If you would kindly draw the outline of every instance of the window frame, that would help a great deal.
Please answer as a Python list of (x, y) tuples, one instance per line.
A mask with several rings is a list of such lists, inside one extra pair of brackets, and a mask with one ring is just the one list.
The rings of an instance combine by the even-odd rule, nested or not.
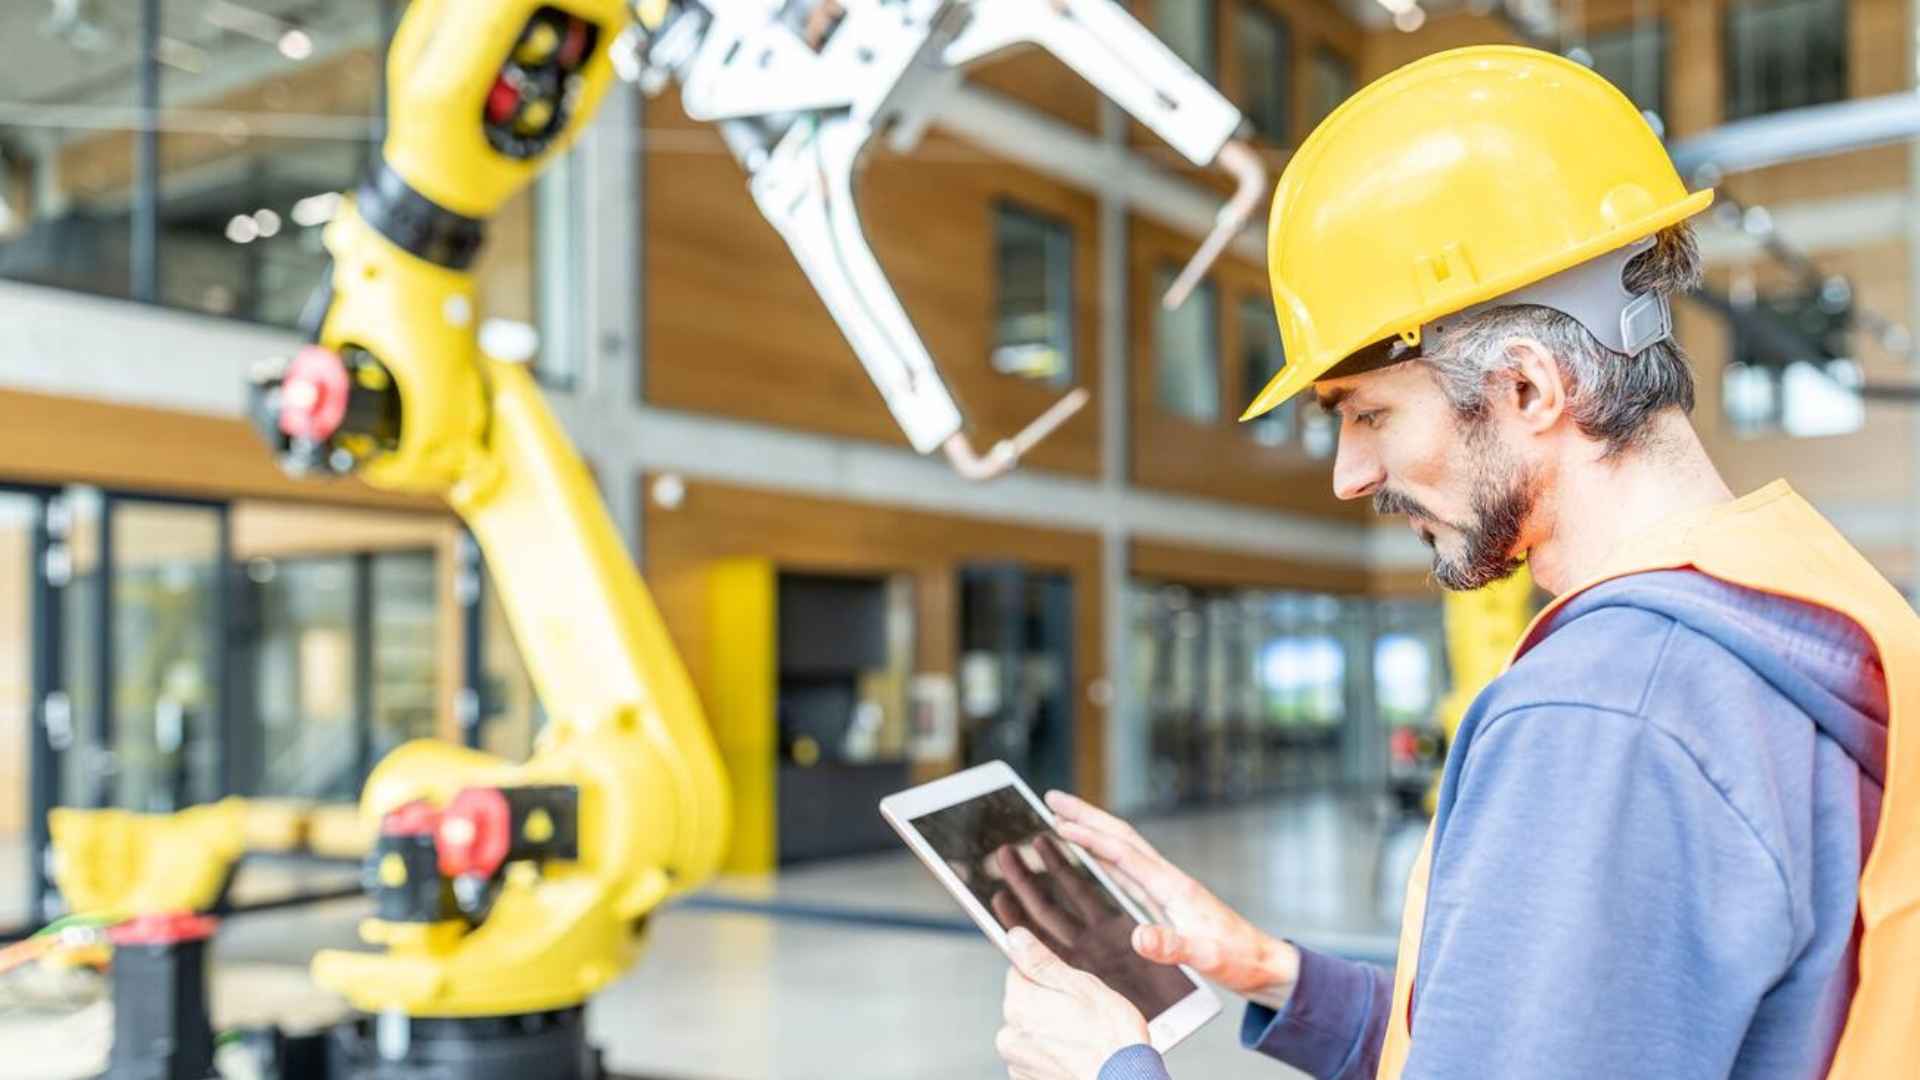
[(1236, 53), (1236, 66), (1243, 114), (1259, 138), (1278, 146), (1292, 145), (1294, 138), (1294, 117), (1296, 98), (1293, 27), (1289, 19), (1282, 13), (1260, 0), (1239, 0), (1233, 11), (1233, 39), (1237, 50), (1243, 37), (1244, 21), (1263, 22), (1274, 35), (1275, 56), (1268, 58), (1281, 69), (1277, 84), (1279, 97), (1277, 125), (1263, 124), (1257, 117), (1261, 105), (1254, 76), (1244, 63), (1245, 57)]
[(1205, 36), (1201, 52), (1206, 61), (1204, 68), (1193, 64), (1190, 58), (1181, 55), (1166, 38), (1160, 16), (1163, 4), (1180, 0), (1151, 0), (1147, 7), (1151, 17), (1152, 28), (1157, 38), (1185, 62), (1195, 67), (1198, 74), (1209, 82), (1216, 82), (1219, 77), (1221, 53), (1220, 17), (1221, 9), (1218, 0), (1188, 0), (1205, 6), (1206, 14), (1204, 22)]
[[(989, 202), (992, 251), (989, 262), (993, 279), (989, 323), (988, 367), (995, 375), (1043, 386), (1070, 387), (1078, 381), (1080, 360), (1078, 344), (1080, 329), (1077, 307), (1079, 278), (1076, 268), (1079, 254), (1077, 233), (1071, 220), (1064, 215), (1050, 213), (1009, 195), (999, 194)], [(994, 362), (994, 354), (1007, 344), (1001, 338), (1006, 291), (1003, 271), (1001, 222), (1011, 216), (1039, 226), (1061, 239), (1063, 256), (1058, 267), (1053, 266), (1050, 249), (1044, 274), (1049, 292), (1057, 285), (1061, 289), (1060, 339), (1063, 361), (1059, 373), (1044, 378), (1001, 369)]]
[[(1720, 66), (1722, 122), (1751, 118), (1808, 106), (1846, 100), (1850, 92), (1850, 82), (1854, 61), (1849, 33), (1852, 23), (1852, 4), (1847, 0), (1736, 0), (1725, 7), (1721, 20), (1721, 62)], [(1808, 5), (1830, 3), (1837, 7), (1841, 27), (1838, 80), (1838, 93), (1835, 97), (1782, 104), (1767, 101), (1761, 108), (1751, 110), (1738, 107), (1746, 104), (1738, 99), (1740, 81), (1736, 77), (1736, 67), (1740, 54), (1736, 46), (1737, 21), (1744, 14), (1748, 16), (1765, 9), (1779, 9), (1794, 5)]]
[[(1168, 359), (1161, 338), (1161, 320), (1174, 313), (1157, 304), (1152, 306), (1152, 320), (1148, 328), (1150, 346), (1152, 351), (1151, 388), (1153, 406), (1166, 417), (1204, 427), (1217, 426), (1226, 413), (1223, 398), (1226, 376), (1225, 333), (1226, 289), (1211, 274), (1200, 279), (1182, 306), (1205, 302), (1210, 306), (1205, 319), (1201, 322), (1208, 334), (1207, 350), (1211, 358), (1213, 399), (1208, 416), (1198, 416), (1170, 407), (1164, 395), (1163, 377)], [(1150, 280), (1153, 290), (1150, 295), (1163, 295), (1168, 284), (1182, 269), (1170, 260), (1158, 260), (1153, 264)]]

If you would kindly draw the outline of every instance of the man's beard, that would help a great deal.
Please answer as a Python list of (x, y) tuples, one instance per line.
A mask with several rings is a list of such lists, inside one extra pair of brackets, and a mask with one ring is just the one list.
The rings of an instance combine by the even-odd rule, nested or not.
[[(1432, 533), (1422, 535), (1435, 553), (1431, 575), (1442, 588), (1459, 592), (1476, 589), (1511, 576), (1523, 563), (1514, 553), (1537, 499), (1531, 475), (1491, 440), (1477, 437), (1478, 431), (1469, 433), (1467, 443), (1470, 456), (1477, 463), (1471, 480), (1470, 519), (1463, 523), (1446, 523), (1461, 536), (1463, 549), (1456, 558), (1442, 554)], [(1373, 497), (1374, 511), (1383, 514), (1404, 514), (1437, 523), (1442, 521), (1411, 498), (1384, 488)]]

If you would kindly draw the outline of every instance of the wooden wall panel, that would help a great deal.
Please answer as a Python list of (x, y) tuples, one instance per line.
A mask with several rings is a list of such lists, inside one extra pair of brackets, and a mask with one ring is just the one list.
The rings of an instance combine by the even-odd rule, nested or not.
[(261, 497), (440, 512), (443, 505), (436, 500), (376, 490), (356, 480), (293, 479), (281, 471), (258, 436), (243, 421), (207, 415), (0, 389), (0, 478), (54, 484), (75, 483), (217, 497)]
[(726, 629), (707, 625), (707, 568), (716, 560), (742, 556), (767, 557), (786, 570), (911, 574), (915, 584), (917, 671), (954, 674), (958, 663), (958, 601), (953, 578), (963, 563), (1011, 560), (1070, 576), (1074, 601), (1076, 787), (1098, 798), (1104, 791), (1106, 709), (1095, 703), (1095, 684), (1106, 677), (1102, 640), (1101, 543), (1098, 535), (787, 494), (694, 480), (687, 483), (684, 501), (674, 510), (647, 503), (645, 575), (672, 636), (699, 686), (706, 680), (706, 659), (714, 636)]
[(1360, 83), (1364, 85), (1404, 65), (1428, 55), (1454, 48), (1484, 44), (1521, 44), (1521, 39), (1508, 22), (1496, 16), (1458, 12), (1429, 17), (1419, 31), (1409, 34), (1390, 27), (1366, 32), (1361, 50)]
[(1154, 347), (1154, 318), (1161, 305), (1154, 278), (1159, 267), (1181, 265), (1190, 253), (1191, 245), (1183, 238), (1147, 221), (1134, 219), (1130, 249), (1133, 320), (1132, 335), (1131, 479), (1142, 486), (1344, 520), (1363, 520), (1365, 505), (1338, 501), (1331, 491), (1331, 460), (1312, 460), (1294, 447), (1268, 447), (1257, 442), (1236, 421), (1246, 403), (1237, 307), (1244, 298), (1266, 299), (1270, 289), (1264, 271), (1235, 259), (1223, 259), (1210, 274), (1220, 294), (1221, 396), (1218, 420), (1203, 424), (1164, 411), (1157, 403), (1155, 379), (1158, 359)]
[(1097, 132), (1100, 94), (1075, 72), (1043, 49), (1036, 47), (1025, 47), (1012, 50), (969, 71), (968, 81), (1023, 103), (1087, 132)]
[[(828, 433), (905, 445), (890, 414), (778, 235), (755, 209), (742, 174), (711, 131), (692, 126), (669, 94), (648, 105), (648, 125), (661, 133), (649, 141), (646, 187), (646, 397), (652, 403)], [(860, 189), (861, 207), (871, 244), (967, 416), (977, 450), (1014, 433), (1066, 391), (993, 372), (989, 365), (995, 298), (993, 205), (1003, 198), (1068, 222), (1075, 239), (1076, 378), (1096, 398), (1028, 459), (1036, 467), (1092, 476), (1098, 469), (1097, 208), (1095, 198), (1000, 161), (936, 131), (911, 158), (877, 153)]]
[(1357, 594), (1368, 593), (1371, 583), (1371, 573), (1362, 565), (1322, 562), (1201, 547), (1161, 540), (1136, 538), (1129, 544), (1129, 577), (1201, 587), (1251, 588)]

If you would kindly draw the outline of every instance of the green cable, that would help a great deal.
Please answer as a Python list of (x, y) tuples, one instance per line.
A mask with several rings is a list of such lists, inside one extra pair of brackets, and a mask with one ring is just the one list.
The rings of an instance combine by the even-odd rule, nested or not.
[(114, 917), (96, 914), (76, 913), (55, 920), (29, 937), (34, 938), (55, 935), (69, 929), (78, 928), (97, 929), (114, 925), (123, 920)]

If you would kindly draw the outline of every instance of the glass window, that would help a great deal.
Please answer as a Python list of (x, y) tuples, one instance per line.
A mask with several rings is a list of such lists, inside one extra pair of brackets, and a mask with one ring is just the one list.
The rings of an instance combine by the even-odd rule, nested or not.
[(1192, 589), (1174, 585), (1136, 584), (1131, 591), (1132, 698), (1145, 708), (1145, 724), (1135, 730), (1145, 742), (1146, 784), (1152, 803), (1163, 806), (1237, 799), (1262, 792), (1342, 784), (1342, 747), (1352, 728), (1369, 721), (1349, 708), (1370, 672), (1369, 657), (1352, 651), (1365, 607), (1332, 595), (1240, 589)]
[(36, 742), (33, 661), (40, 644), (34, 637), (34, 600), (30, 584), (40, 571), (34, 561), (36, 528), (40, 513), (37, 498), (0, 489), (0, 767), (0, 875), (0, 925), (18, 926), (34, 917), (34, 889), (27, 872), (34, 841), (28, 819), (36, 812), (30, 783)]
[(1424, 635), (1405, 632), (1391, 632), (1376, 638), (1374, 649), (1375, 701), (1382, 720), (1386, 725), (1423, 724), (1429, 720), (1435, 703), (1438, 672), (1432, 642)]
[(1058, 385), (1072, 382), (1074, 371), (1073, 340), (1073, 243), (1070, 228), (1063, 222), (1003, 202), (994, 209), (998, 293), (995, 342), (990, 360), (995, 371)]
[(1354, 93), (1356, 79), (1352, 64), (1341, 55), (1325, 47), (1315, 49), (1310, 70), (1308, 121), (1309, 129), (1315, 126)]
[(373, 556), (373, 608), (372, 619), (374, 670), (372, 739), (373, 759), (377, 760), (403, 742), (438, 735), (437, 685), (438, 669), (438, 579), (436, 559), (431, 552), (382, 552)]
[(1666, 68), (1666, 36), (1664, 24), (1658, 21), (1637, 22), (1622, 29), (1589, 37), (1584, 46), (1595, 70), (1617, 86), (1641, 109), (1663, 116)]
[(484, 622), (480, 632), (482, 684), (480, 688), (481, 748), (513, 761), (522, 761), (529, 757), (545, 716), (500, 599), (499, 591), (489, 571), (483, 582)]
[[(126, 188), (128, 150), (110, 156), (86, 150), (103, 139), (116, 139), (130, 147), (135, 104), (135, 57), (141, 5), (129, 3), (59, 5), (12, 3), (0, 6), (0, 102), (9, 106), (10, 118), (0, 122), (0, 277), (119, 297), (131, 296), (129, 231)], [(107, 130), (72, 129), (32, 120), (39, 105), (90, 106)]]
[(239, 790), (250, 795), (340, 800), (357, 799), (361, 778), (360, 742), (356, 730), (356, 700), (360, 678), (356, 668), (356, 559), (346, 555), (286, 558), (252, 557), (244, 561), (245, 586), (254, 596), (240, 611), (252, 614), (253, 658), (252, 739), (258, 741), (257, 761), (239, 774)]
[[(1154, 352), (1156, 360), (1156, 400), (1161, 408), (1172, 414), (1207, 424), (1220, 418), (1219, 303), (1215, 283), (1203, 280), (1179, 309), (1170, 311), (1154, 303)], [(1178, 274), (1173, 268), (1162, 268), (1156, 275), (1155, 296), (1164, 294)]]
[(103, 785), (109, 758), (97, 735), (101, 709), (98, 689), (101, 676), (100, 635), (103, 576), (104, 500), (98, 489), (77, 487), (67, 489), (57, 502), (67, 524), (71, 570), (67, 585), (61, 591), (61, 666), (69, 705), (66, 738), (52, 740), (60, 760), (59, 799), (62, 805), (85, 806), (103, 805), (108, 797)]
[[(155, 139), (155, 184), (142, 189), (140, 5), (98, 3), (5, 7), (0, 14), (0, 102), (29, 117), (39, 104), (86, 110), (90, 123), (81, 129), (9, 119), (0, 129), (0, 277), (156, 302), (209, 314), (292, 327), (325, 270), (319, 232), (339, 204), (335, 193), (356, 187), (375, 153), (381, 125), (385, 14), (398, 7), (387, 0), (340, 0), (302, 6), (164, 3), (154, 66), (162, 122)], [(493, 260), (479, 274), (484, 314), (532, 321), (532, 212), (503, 212), (488, 235)], [(152, 267), (152, 293), (136, 297), (145, 267)], [(153, 239), (153, 263), (139, 257), (144, 235)], [(142, 209), (154, 197), (151, 234)]]
[(1847, 94), (1847, 56), (1848, 6), (1844, 0), (1749, 0), (1732, 5), (1727, 11), (1725, 63), (1726, 117), (1727, 121), (1787, 109), (1842, 100)]
[(1210, 80), (1216, 77), (1215, 48), (1215, 6), (1213, 0), (1154, 0), (1153, 15), (1155, 28), (1159, 36), (1175, 53), (1199, 74)]
[(113, 624), (111, 628), (113, 805), (139, 811), (166, 812), (215, 799), (221, 794), (219, 773), (223, 614), (220, 606), (225, 522), (221, 507), (116, 499), (111, 514)]
[(1858, 391), (1863, 377), (1857, 362), (1844, 358), (1832, 360), (1796, 360), (1782, 367), (1737, 362), (1729, 364), (1722, 373), (1723, 412), (1735, 433), (1744, 436), (1782, 434), (1794, 437), (1819, 437), (1846, 434), (1860, 430), (1865, 423), (1865, 407)]
[(1332, 416), (1316, 406), (1312, 407), (1303, 406), (1301, 410), (1302, 432), (1302, 445), (1309, 457), (1320, 459), (1331, 457), (1337, 448), (1338, 434), (1338, 424)]
[[(1241, 395), (1242, 402), (1251, 403), (1285, 364), (1284, 350), (1272, 304), (1264, 299), (1247, 298), (1239, 306), (1240, 336), (1243, 353), (1244, 384)], [(1243, 426), (1255, 440), (1269, 446), (1283, 445), (1292, 438), (1298, 399), (1291, 400)]]
[[(533, 361), (533, 371), (542, 384), (555, 389), (575, 389), (587, 358), (586, 305), (577, 301), (590, 289), (585, 270), (585, 253), (591, 239), (585, 224), (585, 167), (577, 147), (557, 159), (533, 186), (531, 196), (534, 211), (532, 223), (523, 224), (515, 240), (531, 232), (532, 263), (537, 272), (532, 284), (535, 322), (539, 331), (539, 350)], [(528, 197), (524, 194), (512, 201), (523, 205)]]
[(1735, 432), (1742, 435), (1760, 434), (1777, 426), (1779, 414), (1779, 387), (1773, 369), (1736, 361), (1727, 365), (1722, 371), (1722, 403), (1724, 415)]
[(159, 59), (160, 102), (170, 121), (159, 137), (159, 301), (169, 306), (284, 326), (294, 325), (327, 261), (318, 241), (328, 193), (354, 187), (372, 156), (379, 117), (384, 35), (378, 0), (347, 0), (318, 7), (300, 20), (237, 5), (166, 5)]
[(1817, 293), (1796, 292), (1758, 297), (1751, 304), (1734, 308), (1731, 320), (1733, 353), (1721, 375), (1722, 411), (1735, 435), (1783, 434), (1795, 437), (1818, 437), (1850, 433), (1864, 427), (1866, 409), (1858, 391), (1864, 379), (1859, 364), (1850, 355), (1851, 290), (1838, 278)]
[(1260, 683), (1265, 695), (1265, 714), (1271, 723), (1286, 726), (1337, 724), (1344, 712), (1345, 650), (1338, 638), (1328, 633), (1309, 636), (1271, 639), (1262, 649), (1259, 660)]
[(1291, 126), (1291, 44), (1287, 23), (1266, 7), (1244, 1), (1235, 11), (1235, 40), (1245, 111), (1255, 130), (1270, 142), (1283, 144), (1289, 141)]
[(1786, 434), (1796, 437), (1818, 437), (1845, 434), (1860, 430), (1865, 420), (1864, 404), (1858, 392), (1862, 382), (1862, 372), (1854, 360), (1843, 358), (1821, 362), (1801, 360), (1789, 365), (1782, 375), (1782, 402), (1781, 425)]

